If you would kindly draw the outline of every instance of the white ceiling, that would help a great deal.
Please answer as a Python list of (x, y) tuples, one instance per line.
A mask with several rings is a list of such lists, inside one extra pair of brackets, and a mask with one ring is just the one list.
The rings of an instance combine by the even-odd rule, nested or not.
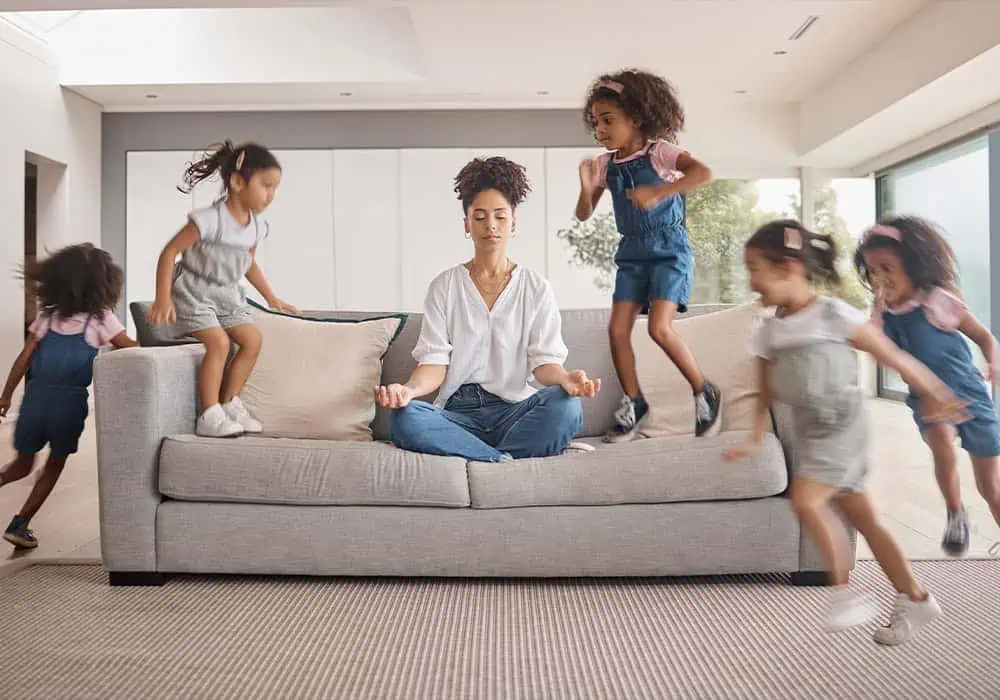
[[(598, 73), (624, 66), (645, 66), (669, 76), (686, 100), (724, 104), (734, 101), (797, 102), (919, 8), (926, 0), (593, 0), (361, 0), (280, 2), (167, 0), (118, 1), (28, 0), (17, 2), (0, 0), (0, 9), (34, 7), (60, 12), (19, 12), (13, 19), (45, 39), (64, 63), (64, 84), (112, 110), (227, 107), (399, 108), (428, 106), (577, 107), (589, 81)], [(243, 7), (229, 10), (156, 10), (78, 11), (86, 7)], [(210, 22), (213, 46), (199, 40), (183, 47), (182, 41), (203, 31)], [(788, 39), (811, 15), (819, 18), (801, 40)]]

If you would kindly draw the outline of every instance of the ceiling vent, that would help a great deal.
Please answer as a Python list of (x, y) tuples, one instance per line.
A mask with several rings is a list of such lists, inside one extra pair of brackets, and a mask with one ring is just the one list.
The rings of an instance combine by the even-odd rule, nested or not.
[(788, 39), (794, 41), (801, 39), (813, 26), (818, 20), (820, 16), (813, 15), (809, 15), (803, 23)]

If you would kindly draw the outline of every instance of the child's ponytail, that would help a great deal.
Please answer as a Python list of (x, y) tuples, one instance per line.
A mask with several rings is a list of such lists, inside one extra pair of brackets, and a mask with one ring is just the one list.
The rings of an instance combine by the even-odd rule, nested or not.
[(807, 257), (807, 265), (815, 276), (833, 285), (841, 283), (841, 277), (837, 269), (838, 251), (835, 239), (830, 235), (805, 231), (811, 253)]
[(182, 178), (183, 184), (177, 188), (183, 193), (188, 194), (200, 183), (218, 174), (226, 192), (230, 187), (230, 181), (233, 175), (239, 175), (248, 183), (256, 171), (272, 168), (282, 168), (276, 158), (266, 147), (253, 143), (246, 143), (236, 147), (230, 139), (222, 143), (209, 148), (200, 160), (190, 163), (187, 167)]

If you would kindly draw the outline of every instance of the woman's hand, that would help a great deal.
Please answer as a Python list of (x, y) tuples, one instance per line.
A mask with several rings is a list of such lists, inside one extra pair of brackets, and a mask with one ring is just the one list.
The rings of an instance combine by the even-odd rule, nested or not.
[(564, 380), (560, 385), (570, 397), (582, 397), (589, 398), (594, 396), (599, 392), (601, 384), (601, 379), (589, 379), (584, 370), (575, 370), (567, 373)]
[(730, 462), (744, 459), (753, 455), (759, 451), (761, 446), (760, 442), (751, 440), (735, 447), (727, 449), (722, 453), (725, 460)]
[(413, 391), (408, 386), (396, 383), (385, 386), (380, 386), (375, 388), (374, 392), (375, 400), (382, 408), (391, 409), (400, 409), (408, 405), (414, 397)]
[(272, 310), (299, 316), (301, 313), (298, 308), (277, 298), (274, 298), (268, 302), (269, 306)]
[(176, 314), (175, 307), (171, 299), (156, 299), (147, 313), (147, 318), (151, 325), (155, 327), (165, 324), (173, 324), (176, 320)]

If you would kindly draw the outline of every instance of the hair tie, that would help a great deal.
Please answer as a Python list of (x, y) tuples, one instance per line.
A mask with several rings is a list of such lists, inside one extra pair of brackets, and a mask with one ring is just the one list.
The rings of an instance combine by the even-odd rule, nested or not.
[(784, 227), (784, 248), (792, 250), (802, 250), (802, 239), (801, 232), (799, 229), (792, 227)]
[(244, 161), (246, 152), (244, 148), (239, 153), (236, 160), (235, 169), (237, 172), (241, 171)]
[(621, 95), (624, 89), (624, 85), (620, 82), (609, 79), (605, 79), (598, 82), (598, 88), (606, 88), (620, 95)]

